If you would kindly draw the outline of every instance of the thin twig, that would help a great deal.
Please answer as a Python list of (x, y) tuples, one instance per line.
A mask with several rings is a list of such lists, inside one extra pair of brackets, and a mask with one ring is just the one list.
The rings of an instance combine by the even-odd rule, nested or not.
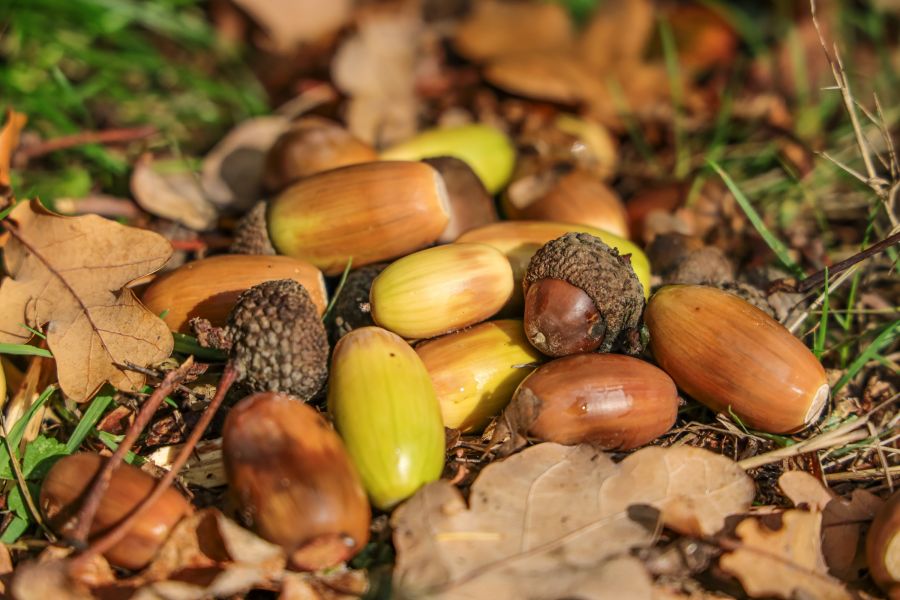
[(878, 440), (878, 433), (873, 423), (871, 421), (866, 424), (871, 437), (875, 438), (873, 443), (874, 449), (878, 457), (881, 466), (884, 471), (886, 480), (891, 491), (894, 489), (892, 479), (889, 475), (890, 466), (882, 449), (882, 444), (880, 440)]
[(0, 411), (0, 426), (2, 426), (3, 440), (7, 450), (14, 475), (22, 497), (35, 521), (50, 541), (55, 542), (56, 538), (46, 525), (43, 520), (40, 512), (36, 506), (28, 488), (27, 483), (9, 438), (9, 434), (6, 425), (6, 421), (4, 415)]
[(142, 126), (142, 127), (82, 132), (52, 139), (30, 146), (22, 148), (17, 153), (20, 157), (29, 160), (57, 151), (88, 144), (110, 144), (130, 142), (151, 136), (158, 132), (154, 126)]
[(183, 466), (191, 456), (195, 447), (217, 412), (227, 392), (237, 377), (233, 366), (229, 363), (220, 380), (216, 394), (201, 416), (194, 428), (172, 463), (168, 472), (157, 483), (153, 491), (126, 517), (111, 530), (102, 537), (93, 542), (90, 547), (73, 562), (73, 569), (77, 569), (76, 563), (84, 564), (94, 556), (104, 553), (120, 541), (130, 530), (138, 518), (151, 508), (169, 488)]
[[(808, 307), (795, 317), (786, 327), (792, 334), (796, 334), (797, 331), (809, 315), (810, 311), (817, 310), (823, 303), (826, 296), (825, 290)], [(828, 294), (831, 294), (853, 275), (858, 267), (858, 265), (853, 265), (835, 278), (834, 281), (829, 281)]]
[[(898, 232), (848, 258), (833, 265), (827, 269), (828, 278), (841, 272), (854, 265), (872, 256), (879, 253), (896, 244), (900, 243), (900, 232)], [(797, 285), (797, 290), (802, 293), (806, 292), (819, 285), (824, 282), (826, 274), (826, 270), (822, 270), (806, 278)]]
[(885, 469), (881, 468), (873, 469), (868, 469), (856, 471), (848, 471), (836, 473), (829, 473), (824, 475), (826, 481), (850, 481), (857, 480), (878, 479), (886, 477), (890, 480), (896, 476), (900, 476), (900, 466), (896, 466)]
[(69, 540), (79, 547), (84, 544), (97, 511), (114, 473), (121, 464), (126, 454), (132, 447), (166, 397), (178, 383), (186, 377), (193, 365), (193, 359), (191, 355), (179, 368), (168, 373), (161, 383), (144, 403), (113, 455), (105, 463), (94, 479), (85, 497), (85, 501), (70, 522), (75, 521)]

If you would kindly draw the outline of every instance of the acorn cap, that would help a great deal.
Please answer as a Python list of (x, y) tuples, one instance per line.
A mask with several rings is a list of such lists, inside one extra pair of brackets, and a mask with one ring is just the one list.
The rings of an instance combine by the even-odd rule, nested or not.
[(610, 247), (596, 237), (585, 233), (569, 233), (549, 242), (539, 249), (532, 258), (524, 279), (523, 286), (526, 292), (531, 284), (543, 279), (555, 279), (564, 281), (584, 291), (593, 302), (605, 325), (605, 337), (598, 350), (606, 353), (621, 346), (628, 354), (638, 354), (641, 350), (639, 330), (644, 303), (643, 288), (635, 273), (627, 256), (620, 256), (617, 250)]
[(228, 250), (233, 254), (260, 255), (275, 255), (276, 252), (270, 241), (266, 224), (266, 210), (267, 202), (259, 201), (239, 220), (234, 232), (234, 239)]
[(370, 310), (367, 309), (372, 282), (389, 263), (378, 263), (353, 270), (348, 275), (340, 292), (335, 299), (330, 322), (330, 333), (334, 342), (354, 329), (374, 325)]
[(264, 282), (242, 293), (229, 317), (226, 331), (232, 343), (231, 360), (237, 373), (237, 379), (254, 391), (274, 391), (292, 394), (307, 401), (320, 390), (326, 378), (329, 347), (326, 332), (312, 300), (305, 288), (295, 281), (286, 279)]

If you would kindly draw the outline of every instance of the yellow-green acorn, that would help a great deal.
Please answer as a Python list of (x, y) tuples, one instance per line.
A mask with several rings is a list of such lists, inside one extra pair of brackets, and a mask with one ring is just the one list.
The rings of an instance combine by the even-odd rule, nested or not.
[(328, 410), (374, 506), (386, 510), (413, 494), (421, 486), (440, 477), (443, 468), (445, 452), (444, 433), (440, 408), (429, 374), (416, 352), (400, 337), (379, 327), (364, 327), (348, 332), (336, 345), (332, 359), (328, 393)]

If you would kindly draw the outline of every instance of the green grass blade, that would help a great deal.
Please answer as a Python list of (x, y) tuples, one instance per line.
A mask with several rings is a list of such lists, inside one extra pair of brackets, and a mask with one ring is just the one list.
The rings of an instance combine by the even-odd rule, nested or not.
[(25, 344), (10, 344), (0, 343), (0, 354), (18, 355), (27, 356), (37, 356), (47, 358), (53, 358), (52, 353), (48, 350)]
[(754, 227), (781, 262), (791, 273), (800, 279), (805, 279), (805, 274), (798, 264), (791, 259), (788, 249), (767, 227), (748, 199), (738, 187), (732, 179), (715, 161), (707, 160), (707, 164), (715, 170), (732, 193)]
[(181, 354), (192, 355), (199, 359), (223, 362), (227, 359), (227, 355), (224, 351), (217, 349), (204, 347), (200, 345), (196, 339), (192, 336), (175, 332), (173, 333), (174, 345), (174, 351)]
[[(34, 415), (47, 401), (56, 389), (56, 385), (50, 385), (44, 391), (26, 412), (12, 427), (8, 432), (9, 446), (16, 449), (21, 442), (26, 427)], [(13, 479), (13, 473), (10, 462), (11, 458), (7, 449), (6, 444), (0, 444), (0, 477), (8, 479)]]
[(881, 350), (895, 340), (898, 336), (898, 330), (900, 330), (900, 320), (896, 320), (885, 327), (879, 334), (855, 360), (851, 363), (846, 372), (834, 386), (832, 393), (836, 392), (842, 388), (870, 361), (877, 358)]
[(95, 426), (113, 399), (113, 394), (98, 394), (92, 401), (90, 405), (85, 412), (66, 444), (66, 451), (70, 454), (77, 451), (84, 439), (93, 431)]
[(661, 40), (673, 107), (673, 131), (676, 161), (674, 168), (674, 176), (679, 180), (685, 178), (690, 170), (690, 153), (687, 145), (683, 117), (683, 101), (684, 93), (675, 40), (670, 24), (666, 19), (662, 18), (658, 20)]
[(351, 256), (348, 260), (337, 287), (322, 317), (322, 321), (326, 321), (343, 289), (352, 266), (353, 260)]
[(824, 354), (827, 335), (829, 312), (829, 275), (827, 267), (825, 273), (822, 312), (820, 319), (819, 327), (814, 338), (814, 346), (813, 350), (816, 358), (821, 360), (822, 355)]

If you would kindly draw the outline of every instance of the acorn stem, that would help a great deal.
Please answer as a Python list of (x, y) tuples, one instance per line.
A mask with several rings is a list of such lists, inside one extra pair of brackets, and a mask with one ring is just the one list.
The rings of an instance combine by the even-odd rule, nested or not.
[[(198, 421), (165, 475), (160, 479), (151, 493), (124, 519), (115, 527), (102, 537), (93, 542), (88, 549), (72, 562), (72, 569), (77, 570), (78, 560), (85, 564), (92, 557), (104, 553), (120, 541), (142, 514), (156, 503), (163, 494), (168, 490), (178, 473), (190, 457), (195, 447), (220, 407), (228, 391), (236, 380), (237, 374), (233, 362), (229, 361), (226, 365), (218, 384), (216, 394), (201, 415)], [(192, 362), (190, 357), (185, 363)], [(177, 370), (182, 371), (184, 365)]]
[(73, 518), (75, 523), (70, 538), (70, 544), (83, 546), (86, 540), (100, 503), (108, 488), (111, 478), (120, 465), (126, 454), (132, 447), (168, 394), (172, 392), (188, 374), (194, 363), (193, 357), (189, 356), (177, 369), (169, 372), (143, 405), (114, 453), (105, 463), (93, 481), (81, 507)]

